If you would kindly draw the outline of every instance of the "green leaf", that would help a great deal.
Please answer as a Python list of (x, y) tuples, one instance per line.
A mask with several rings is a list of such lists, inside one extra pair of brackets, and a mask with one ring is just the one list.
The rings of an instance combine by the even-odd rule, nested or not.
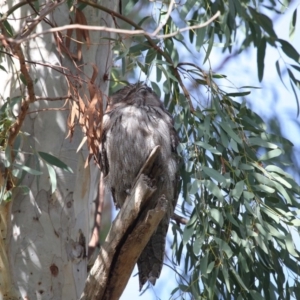
[(165, 44), (169, 54), (171, 57), (173, 64), (174, 68), (175, 67), (177, 66), (179, 61), (179, 57), (177, 49), (172, 39), (166, 39), (165, 42)]
[(179, 284), (178, 286), (180, 290), (184, 292), (188, 292), (190, 289), (190, 287), (186, 285), (182, 284)]
[(293, 13), (292, 18), (290, 22), (289, 31), (289, 38), (292, 39), (293, 39), (295, 31), (297, 19), (297, 8), (296, 8)]
[(299, 88), (300, 84), (300, 80), (299, 82), (294, 76), (290, 69), (288, 69), (288, 73), (290, 78), (290, 84), (292, 88), (294, 95), (296, 99), (297, 109), (297, 116), (298, 118), (300, 109), (299, 105), (299, 101), (298, 96), (295, 90), (293, 83)]
[(278, 75), (282, 83), (286, 89), (287, 89), (287, 88), (282, 78), (280, 67), (279, 60), (277, 60), (275, 64), (277, 72)]
[(262, 295), (257, 292), (258, 291), (253, 290), (251, 290), (249, 291), (251, 296), (253, 300), (265, 300), (265, 298), (261, 296)]
[(285, 235), (280, 232), (279, 229), (277, 229), (271, 225), (267, 223), (266, 224), (266, 225), (271, 235), (275, 237), (280, 239), (285, 240)]
[(208, 258), (209, 253), (207, 252), (206, 251), (204, 257), (201, 258), (200, 271), (202, 275), (203, 275), (207, 274)]
[(209, 180), (202, 180), (202, 181), (205, 186), (214, 196), (216, 196), (219, 201), (223, 201), (223, 197), (222, 193), (220, 189), (213, 181)]
[(223, 226), (224, 220), (222, 214), (218, 209), (212, 208), (211, 210), (210, 208), (209, 214), (211, 217), (216, 223), (217, 224), (221, 227)]
[(16, 166), (16, 167), (21, 169), (30, 174), (35, 175), (42, 175), (43, 173), (43, 172), (36, 170), (33, 169), (25, 165), (22, 165), (15, 163), (12, 165)]
[[(137, 60), (136, 62), (139, 67), (142, 71), (143, 73), (147, 75), (147, 69), (142, 63)], [(122, 67), (122, 74), (125, 74), (126, 72), (126, 68), (123, 69), (123, 64)], [(126, 63), (124, 60), (124, 65), (125, 67)], [(123, 58), (122, 60), (122, 65), (123, 63)]]
[[(159, 60), (160, 62), (161, 60), (161, 53), (158, 52), (157, 55), (157, 61), (155, 62), (154, 63), (155, 67), (156, 65), (156, 81), (157, 83), (161, 81), (162, 77), (162, 70), (157, 66), (160, 64), (156, 62)], [(162, 63), (162, 62), (160, 63), (161, 65)]]
[(270, 187), (273, 187), (274, 185), (273, 181), (268, 178), (265, 176), (259, 173), (253, 172), (253, 175), (257, 181)]
[(280, 176), (277, 175), (279, 174), (273, 173), (269, 173), (272, 177), (272, 178), (276, 180), (282, 184), (287, 188), (290, 189), (292, 188), (292, 185)]
[(154, 49), (149, 49), (146, 55), (145, 62), (146, 72), (148, 73), (150, 68), (152, 65), (152, 64), (156, 57), (157, 53)]
[(287, 203), (292, 205), (292, 202), (285, 188), (282, 187), (282, 185), (274, 181), (273, 183), (275, 188), (276, 188), (279, 193), (281, 193), (281, 194), (286, 201)]
[(258, 158), (259, 161), (263, 161), (267, 160), (280, 156), (282, 154), (282, 150), (280, 149), (276, 149), (269, 151), (261, 156), (262, 157)]
[(253, 185), (251, 186), (254, 191), (267, 192), (265, 193), (273, 194), (275, 191), (275, 189), (262, 184), (257, 184), (259, 185)]
[(202, 170), (203, 170), (205, 174), (214, 179), (218, 182), (221, 183), (226, 182), (226, 178), (217, 171), (211, 168), (204, 166), (203, 165)]
[(4, 20), (3, 22), (4, 28), (5, 26), (6, 31), (10, 37), (13, 37), (13, 31), (11, 26), (7, 20)]
[(194, 194), (198, 193), (199, 189), (199, 182), (196, 178), (191, 185), (189, 187), (189, 193), (193, 195), (196, 195)]
[(264, 36), (261, 40), (259, 45), (257, 49), (257, 59), (258, 77), (260, 82), (261, 82), (263, 78), (264, 68), (264, 63), (266, 48), (266, 39)]
[(252, 7), (248, 6), (250, 12), (257, 23), (259, 25), (273, 38), (277, 38), (277, 36), (273, 28), (273, 23), (271, 19), (267, 16), (263, 14), (256, 11)]
[(252, 192), (244, 191), (243, 190), (243, 195), (246, 200), (250, 201), (254, 199), (254, 194)]
[(214, 28), (212, 28), (212, 32), (210, 37), (208, 46), (205, 57), (203, 63), (204, 65), (206, 61), (209, 57), (213, 46), (214, 38)]
[(300, 58), (299, 54), (295, 48), (288, 42), (284, 40), (280, 39), (276, 40), (281, 44), (283, 52), (289, 57), (296, 61), (298, 64)]
[(291, 66), (299, 72), (300, 72), (300, 66), (294, 65), (289, 65)]
[(204, 43), (204, 41), (206, 33), (206, 27), (202, 27), (204, 28), (201, 28), (197, 30), (196, 41), (195, 48), (196, 46), (196, 51), (198, 51), (199, 52)]
[(243, 289), (247, 292), (249, 292), (249, 291), (245, 285), (243, 281), (239, 275), (235, 270), (234, 267), (230, 266), (229, 270), (236, 279)]
[[(152, 45), (148, 44), (150, 43), (145, 41), (144, 43), (139, 43), (133, 46), (131, 46), (128, 53), (131, 54), (138, 54), (146, 50), (151, 49), (152, 49)], [(154, 40), (152, 41), (156, 44), (160, 41), (158, 40)]]
[(73, 173), (73, 170), (59, 159), (56, 157), (48, 153), (43, 152), (39, 151), (38, 153), (39, 155), (43, 160), (50, 165), (56, 166), (67, 171), (71, 173)]
[(226, 96), (231, 97), (240, 97), (248, 95), (252, 92), (248, 91), (247, 91), (245, 92), (231, 93), (226, 93)]
[(166, 79), (168, 79), (168, 74), (164, 67), (162, 65), (158, 64), (157, 67), (157, 72), (160, 72), (161, 73), (159, 77), (160, 77), (161, 80), (162, 74), (163, 72)]
[(194, 233), (194, 226), (192, 225), (188, 225), (190, 226), (185, 226), (183, 233), (183, 244), (185, 245), (187, 244)]
[(57, 187), (57, 182), (55, 169), (50, 165), (46, 163), (46, 164), (48, 171), (50, 179), (51, 187), (51, 193), (53, 194), (55, 191)]
[(267, 148), (276, 149), (279, 147), (277, 145), (264, 140), (259, 137), (250, 137), (249, 139), (248, 137), (248, 142), (250, 146), (258, 146)]
[(156, 82), (151, 81), (151, 84), (152, 88), (156, 94), (157, 94), (160, 99), (161, 97), (161, 89), (159, 87)]
[(231, 214), (232, 213), (226, 213), (226, 216), (229, 221), (237, 227), (239, 227), (239, 224), (238, 223)]
[(121, 2), (122, 8), (122, 13), (123, 15), (127, 15), (131, 13), (133, 11), (134, 7), (134, 5), (139, 1), (135, 0), (128, 0), (124, 2)]
[(40, 8), (40, 5), (38, 0), (35, 0), (33, 3), (34, 7), (37, 12), (39, 12)]
[(142, 25), (146, 20), (151, 19), (151, 17), (147, 16), (143, 18), (138, 22), (138, 26), (141, 27)]
[(195, 144), (209, 151), (214, 154), (218, 155), (222, 155), (223, 154), (212, 146), (207, 143), (199, 141), (196, 141)]
[(286, 247), (288, 251), (291, 255), (295, 257), (299, 257), (299, 256), (295, 250), (295, 246), (291, 234), (289, 234), (286, 236), (285, 243)]
[(235, 186), (233, 190), (231, 191), (231, 195), (234, 199), (234, 200), (238, 201), (240, 198), (243, 192), (245, 183), (244, 184), (244, 180), (242, 180), (238, 182)]
[(242, 141), (238, 135), (234, 132), (232, 128), (228, 126), (225, 122), (221, 122), (220, 125), (229, 136), (238, 143), (241, 144), (242, 144)]
[(215, 265), (215, 262), (214, 261), (210, 263), (207, 268), (206, 274), (210, 274), (213, 269)]
[(7, 74), (7, 70), (1, 65), (0, 64), (0, 69), (6, 72)]
[(250, 171), (254, 169), (254, 167), (250, 165), (243, 163), (242, 163), (239, 165), (239, 169), (244, 170)]
[(165, 94), (170, 94), (171, 92), (171, 87), (169, 77), (166, 77), (168, 78), (164, 81), (163, 86), (163, 90)]
[(231, 290), (229, 280), (229, 276), (227, 267), (224, 263), (221, 270), (222, 270), (222, 271), (226, 286), (227, 289), (230, 294)]
[(223, 240), (219, 238), (215, 237), (214, 238), (215, 242), (219, 245), (220, 251), (224, 252), (226, 254), (227, 258), (231, 258), (233, 254), (232, 250), (231, 249), (227, 243)]
[(199, 255), (199, 254), (201, 250), (201, 248), (204, 242), (204, 237), (205, 239), (204, 235), (199, 236), (201, 237), (196, 238), (196, 239), (193, 244), (193, 250), (195, 255)]

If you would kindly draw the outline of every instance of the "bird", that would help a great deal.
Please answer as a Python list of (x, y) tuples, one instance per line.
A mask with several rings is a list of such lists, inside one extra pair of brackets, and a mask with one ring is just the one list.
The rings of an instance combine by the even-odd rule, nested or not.
[(154, 207), (159, 197), (165, 197), (168, 201), (168, 208), (166, 213), (148, 242), (137, 261), (140, 290), (148, 280), (153, 286), (159, 277), (162, 269), (165, 251), (166, 237), (171, 216), (176, 206), (178, 195), (178, 156), (176, 151), (179, 141), (174, 125), (174, 121), (171, 115), (166, 109), (155, 92), (145, 84), (140, 82), (123, 87), (109, 98), (107, 108), (102, 121), (101, 137), (99, 149), (99, 163), (104, 176), (104, 184), (111, 192), (116, 207), (121, 208), (132, 188), (137, 175), (154, 147), (160, 146), (160, 150), (155, 167), (157, 171), (155, 180), (156, 190), (147, 202)]

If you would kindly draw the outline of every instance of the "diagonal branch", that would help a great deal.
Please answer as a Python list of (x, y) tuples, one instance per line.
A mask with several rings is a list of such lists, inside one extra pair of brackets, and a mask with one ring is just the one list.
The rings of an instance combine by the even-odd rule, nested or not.
[[(138, 175), (138, 178), (130, 194), (127, 198), (119, 213), (114, 221), (106, 239), (100, 250), (97, 260), (91, 270), (86, 283), (84, 291), (80, 299), (85, 300), (109, 299), (110, 300), (119, 299), (128, 281), (135, 264), (141, 253), (166, 212), (167, 208), (167, 200), (162, 197), (158, 202), (155, 208), (147, 212), (143, 211), (147, 205), (147, 201), (156, 188), (152, 186), (152, 182), (147, 175), (144, 173)], [(150, 171), (155, 160), (160, 151), (160, 147), (156, 146), (152, 151), (142, 169), (146, 172)]]

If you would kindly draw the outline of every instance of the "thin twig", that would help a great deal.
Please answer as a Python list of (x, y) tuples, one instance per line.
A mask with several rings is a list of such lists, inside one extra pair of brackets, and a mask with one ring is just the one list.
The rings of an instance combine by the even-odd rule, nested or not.
[(72, 24), (58, 27), (49, 29), (42, 32), (39, 32), (20, 39), (7, 38), (3, 37), (1, 38), (15, 44), (20, 44), (28, 40), (33, 39), (41, 35), (43, 35), (56, 32), (60, 32), (65, 31), (71, 29), (77, 29), (95, 31), (102, 31), (122, 34), (129, 35), (142, 35), (150, 37), (160, 38), (163, 39), (175, 36), (179, 33), (187, 31), (193, 29), (197, 29), (202, 28), (208, 25), (212, 22), (219, 17), (220, 13), (219, 10), (214, 16), (204, 23), (192, 26), (188, 26), (180, 29), (175, 32), (169, 34), (163, 35), (154, 35), (155, 32), (151, 33), (147, 32), (143, 29), (135, 30), (129, 30), (113, 28), (108, 27), (104, 26), (93, 26), (76, 24)]
[(185, 218), (178, 215), (179, 214), (174, 213), (171, 217), (177, 224), (181, 224), (185, 225), (187, 224), (189, 220)]
[[(24, 61), (31, 64), (44, 66), (52, 69), (57, 72), (62, 74), (68, 77), (72, 77), (73, 79), (78, 80), (79, 78), (79, 77), (69, 73), (68, 74), (58, 69), (66, 70), (64, 71), (69, 71), (69, 69), (65, 67), (58, 65), (56, 65), (45, 63), (34, 61), (27, 60), (25, 59)], [(3, 53), (9, 56), (14, 58), (19, 59), (16, 55), (12, 54), (2, 50), (0, 50), (0, 53)], [(88, 81), (81, 78), (80, 79), (81, 82), (87, 83)], [(85, 75), (84, 72), (83, 75)], [(0, 38), (1, 40), (1, 36)]]
[(66, 100), (72, 98), (72, 96), (70, 95), (65, 95), (67, 96), (55, 97), (36, 97), (36, 100), (39, 101), (43, 100), (48, 101), (53, 101)]
[(27, 112), (27, 114), (42, 112), (55, 111), (62, 111), (69, 110), (71, 109), (67, 108), (61, 107), (63, 108), (47, 108), (31, 111)]
[[(153, 49), (157, 51), (160, 55), (166, 59), (166, 61), (172, 66), (170, 67), (172, 70), (174, 75), (178, 81), (179, 84), (189, 104), (191, 113), (194, 113), (195, 110), (189, 93), (183, 82), (179, 73), (177, 67), (175, 67), (172, 60), (170, 56), (159, 47), (155, 43), (150, 36), (145, 35), (145, 37)], [(124, 16), (107, 8), (96, 3), (92, 2), (88, 0), (78, 0), (81, 2), (106, 12), (109, 14), (111, 14), (113, 18), (117, 17), (118, 18), (133, 26), (136, 30), (143, 30), (142, 28), (131, 20)], [(220, 14), (218, 11), (217, 14), (213, 16), (213, 18), (217, 18)], [(206, 22), (209, 22), (211, 19), (208, 21)]]
[[(37, 17), (31, 20), (28, 20), (25, 28), (23, 29), (25, 30), (21, 30), (19, 36), (23, 38), (23, 39), (27, 37), (41, 21), (57, 7), (63, 4), (66, 0), (62, 0), (64, 1), (54, 2), (48, 2), (44, 8), (42, 9)], [(28, 24), (29, 22), (29, 26)]]
[(172, 71), (174, 71), (174, 75), (178, 81), (188, 102), (189, 102), (190, 110), (193, 113), (195, 110), (192, 103), (189, 92), (184, 85), (176, 67), (173, 66), (173, 62), (169, 55), (160, 49), (153, 41), (151, 37), (162, 38), (166, 38), (170, 37), (175, 36), (179, 33), (189, 30), (202, 28), (208, 25), (212, 22), (219, 17), (220, 13), (219, 11), (210, 19), (204, 23), (179, 29), (175, 32), (165, 35), (155, 35), (156, 30), (152, 33), (147, 32), (133, 22), (125, 18), (121, 15), (109, 10), (104, 7), (88, 1), (81, 0), (81, 2), (89, 5), (94, 6), (107, 12), (112, 14), (112, 16), (116, 16), (122, 19), (127, 21), (136, 28), (140, 28), (135, 30), (127, 30), (114, 28), (110, 28), (105, 26), (91, 26), (75, 24), (67, 25), (60, 27), (50, 29), (43, 32), (38, 33), (34, 34), (22, 39), (17, 40), (8, 38), (5, 40), (15, 43), (21, 43), (29, 39), (34, 38), (42, 34), (46, 34), (60, 31), (59, 32), (70, 29), (77, 29), (99, 31), (104, 31), (117, 33), (131, 35), (144, 35), (147, 40), (151, 46), (165, 58), (167, 62), (171, 64)]
[(173, 9), (173, 7), (175, 3), (175, 1), (173, 0), (171, 0), (167, 13), (165, 17), (165, 20), (162, 22), (161, 23), (153, 33), (153, 34), (155, 37), (167, 22)]
[(2, 22), (6, 20), (10, 14), (11, 14), (17, 9), (27, 4), (29, 4), (29, 2), (39, 1), (37, 0), (24, 0), (26, 1), (22, 1), (13, 6), (5, 13), (4, 13), (0, 19), (0, 22)]
[(190, 30), (202, 28), (207, 26), (220, 16), (220, 12), (219, 10), (216, 14), (207, 21), (201, 24), (190, 26), (185, 27), (178, 30), (172, 33), (163, 35), (158, 35), (154, 37), (159, 38), (160, 38), (164, 39), (175, 36), (179, 33), (181, 33)]

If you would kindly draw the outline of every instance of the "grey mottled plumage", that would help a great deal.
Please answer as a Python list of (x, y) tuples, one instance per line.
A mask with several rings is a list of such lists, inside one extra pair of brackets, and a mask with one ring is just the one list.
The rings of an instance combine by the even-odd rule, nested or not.
[(173, 126), (173, 119), (164, 107), (156, 94), (144, 84), (139, 83), (122, 88), (110, 98), (108, 107), (103, 119), (101, 144), (100, 149), (100, 162), (106, 186), (111, 190), (116, 206), (121, 208), (127, 196), (138, 173), (154, 147), (160, 144), (161, 150), (158, 159), (156, 185), (157, 189), (148, 202), (150, 207), (155, 205), (158, 198), (164, 195), (169, 204), (169, 209), (145, 248), (138, 260), (140, 289), (148, 279), (153, 285), (159, 276), (162, 268), (165, 248), (165, 240), (170, 219), (175, 207), (177, 200), (176, 186), (177, 182), (177, 162), (175, 153), (178, 142), (177, 135)]

